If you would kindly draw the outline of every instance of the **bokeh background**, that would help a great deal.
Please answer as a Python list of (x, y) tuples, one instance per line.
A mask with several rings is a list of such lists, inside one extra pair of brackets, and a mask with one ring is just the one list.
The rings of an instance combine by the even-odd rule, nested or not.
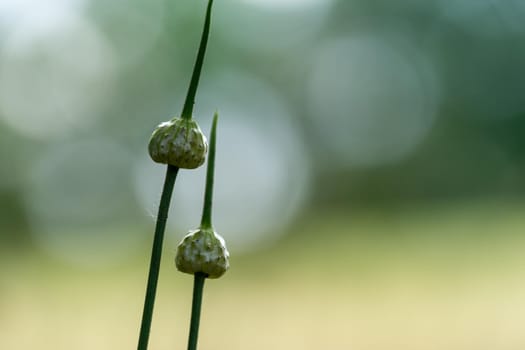
[[(211, 37), (194, 115), (207, 134), (214, 110), (220, 110), (214, 218), (216, 228), (228, 240), (232, 269), (221, 279), (206, 284), (200, 339), (200, 349), (389, 349), (512, 350), (525, 348), (525, 180), (525, 2), (520, 0), (373, 0), (216, 0)], [(1, 0), (0, 13), (0, 349), (131, 349), (136, 346), (155, 217), (165, 168), (150, 161), (145, 147), (154, 126), (181, 111), (201, 31), (206, 1), (182, 0)], [(176, 244), (187, 231), (198, 226), (204, 185), (204, 169), (181, 172), (175, 186), (151, 338), (151, 349), (185, 349), (193, 278), (176, 272), (173, 261)]]

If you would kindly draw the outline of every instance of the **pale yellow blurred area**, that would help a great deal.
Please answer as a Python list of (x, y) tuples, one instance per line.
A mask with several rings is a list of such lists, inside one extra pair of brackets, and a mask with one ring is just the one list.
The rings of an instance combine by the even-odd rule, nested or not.
[[(384, 212), (360, 210), (349, 213), (323, 213), (295, 226), (284, 240), (257, 253), (240, 257), (232, 252), (231, 270), (222, 279), (206, 281), (198, 349), (354, 349), (359, 350), (392, 349), (439, 349), (462, 350), (495, 349), (523, 349), (525, 345), (523, 326), (525, 322), (525, 248), (523, 204), (487, 203), (482, 205), (477, 202), (452, 206), (438, 205)], [(133, 349), (136, 345), (146, 273), (146, 255), (120, 267), (81, 270), (43, 257), (19, 252), (2, 254), (0, 296), (0, 349)], [(192, 277), (175, 271), (173, 264), (173, 248), (165, 249), (151, 336), (151, 349), (186, 349), (191, 299)]]

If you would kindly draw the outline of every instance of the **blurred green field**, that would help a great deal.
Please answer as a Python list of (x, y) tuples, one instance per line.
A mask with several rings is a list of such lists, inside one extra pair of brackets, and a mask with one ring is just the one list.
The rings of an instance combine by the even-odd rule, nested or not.
[[(351, 349), (360, 350), (399, 349), (500, 350), (525, 348), (525, 257), (523, 253), (525, 246), (525, 204), (503, 202), (450, 204), (380, 210), (362, 210), (312, 213), (309, 219), (295, 224), (284, 239), (255, 253), (240, 256), (232, 251), (231, 269), (222, 279), (208, 281), (205, 290), (199, 349)], [(80, 269), (62, 264), (35, 251), (2, 249), (0, 276), (0, 349), (12, 350), (21, 349), (135, 349), (143, 299), (149, 247), (146, 241), (144, 251), (120, 266), (103, 269)], [(176, 272), (172, 262), (174, 250), (167, 246), (164, 257), (151, 339), (151, 349), (185, 349), (190, 309), (192, 278)]]

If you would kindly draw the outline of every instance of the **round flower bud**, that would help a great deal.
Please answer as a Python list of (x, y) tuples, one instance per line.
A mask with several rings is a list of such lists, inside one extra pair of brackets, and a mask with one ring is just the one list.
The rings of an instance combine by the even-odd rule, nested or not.
[(208, 147), (206, 138), (197, 124), (194, 120), (181, 118), (175, 118), (169, 121), (161, 123), (154, 131), (151, 136), (148, 148), (151, 158), (156, 162), (175, 166), (186, 169), (195, 169), (204, 163)]
[(175, 261), (177, 269), (182, 272), (191, 274), (200, 273), (204, 273), (210, 278), (217, 278), (223, 275), (229, 267), (229, 254), (226, 247), (224, 239), (212, 229), (201, 229), (191, 231), (186, 235), (178, 246)]

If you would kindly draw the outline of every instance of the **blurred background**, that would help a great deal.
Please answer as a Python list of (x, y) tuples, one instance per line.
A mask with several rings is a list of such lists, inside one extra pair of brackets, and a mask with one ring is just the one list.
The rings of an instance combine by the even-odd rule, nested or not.
[[(200, 349), (477, 349), (525, 349), (525, 236), (525, 64), (525, 2), (486, 0), (216, 0), (210, 40), (194, 115), (207, 134), (214, 110), (220, 110), (214, 217), (216, 229), (226, 238), (231, 254), (231, 269), (224, 277), (206, 284), (200, 339)], [(131, 349), (136, 347), (154, 224), (165, 168), (150, 161), (146, 144), (155, 125), (180, 113), (202, 29), (205, 0), (103, 0), (1, 0), (0, 9), (0, 349)], [(188, 330), (192, 277), (176, 272), (173, 261), (176, 245), (183, 235), (199, 223), (204, 185), (204, 167), (195, 171), (182, 171), (176, 183), (167, 233), (151, 340), (151, 349), (185, 349)]]

